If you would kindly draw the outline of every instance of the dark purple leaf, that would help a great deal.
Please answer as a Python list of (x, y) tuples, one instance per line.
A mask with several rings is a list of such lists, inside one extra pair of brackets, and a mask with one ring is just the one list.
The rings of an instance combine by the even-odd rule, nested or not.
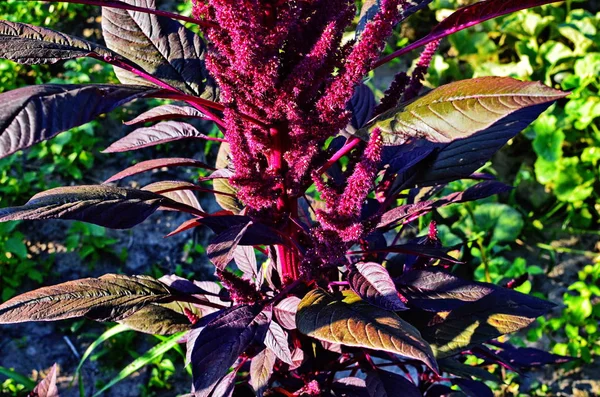
[(469, 379), (461, 378), (452, 380), (454, 384), (460, 387), (460, 388), (467, 396), (472, 397), (494, 397), (494, 394), (490, 388), (486, 384), (482, 382)]
[(521, 10), (555, 2), (558, 0), (489, 0), (487, 1), (481, 1), (458, 10), (445, 19), (430, 31), (428, 35), (397, 51), (383, 58), (376, 62), (374, 67), (377, 67), (393, 59), (424, 45), (470, 27), (481, 23), (487, 20)]
[(243, 272), (245, 277), (252, 279), (256, 279), (259, 284), (262, 280), (258, 280), (258, 266), (256, 257), (253, 246), (237, 246), (234, 250), (233, 254), (233, 258), (239, 270)]
[[(102, 23), (103, 37), (106, 43), (107, 47), (139, 65), (145, 72), (186, 93), (199, 96), (210, 100), (218, 98), (218, 90), (216, 84), (206, 69), (204, 60), (206, 48), (200, 36), (175, 21), (165, 17), (134, 11), (105, 7), (102, 11)], [(129, 72), (118, 69), (114, 70), (122, 83), (153, 84)], [(123, 2), (132, 5), (152, 9), (157, 9), (154, 0), (124, 0)]]
[(162, 206), (174, 209), (188, 209), (188, 207), (162, 196), (148, 191), (116, 187), (107, 185), (90, 185), (88, 186), (75, 186), (55, 188), (35, 195), (23, 206), (0, 209), (0, 222), (15, 220), (61, 219), (83, 221), (114, 229), (125, 229), (130, 228), (142, 222), (158, 208)]
[(480, 283), (464, 280), (449, 273), (441, 271), (417, 270), (413, 270), (405, 273), (395, 282), (399, 292), (408, 299), (410, 305), (426, 311), (438, 312), (454, 310), (468, 302), (474, 302), (490, 294), (497, 288), (493, 285)]
[(171, 104), (165, 104), (153, 108), (145, 112), (131, 120), (123, 123), (126, 125), (132, 125), (142, 123), (166, 120), (172, 119), (185, 118), (205, 119), (205, 115), (198, 110), (190, 106), (183, 106)]
[(135, 130), (123, 138), (115, 142), (103, 151), (103, 153), (110, 153), (131, 151), (166, 143), (186, 139), (206, 139), (211, 140), (212, 138), (199, 132), (195, 127), (187, 123), (175, 121), (164, 121), (153, 126), (140, 128)]
[(382, 228), (397, 224), (406, 221), (411, 221), (435, 209), (451, 204), (466, 202), (485, 198), (495, 194), (503, 193), (511, 190), (513, 187), (494, 181), (485, 181), (460, 192), (456, 192), (436, 200), (430, 200), (421, 202), (414, 204), (410, 204), (397, 207), (383, 214), (377, 227)]
[(366, 387), (369, 393), (370, 397), (397, 397), (400, 390), (402, 397), (422, 397), (422, 395), (414, 383), (402, 376), (388, 371), (378, 370), (373, 370), (366, 373)]
[(59, 397), (58, 389), (56, 384), (57, 380), (57, 364), (55, 363), (50, 369), (48, 373), (42, 381), (36, 386), (32, 392), (32, 397)]
[(264, 391), (267, 387), (269, 383), (269, 380), (273, 372), (276, 356), (270, 349), (264, 349), (252, 359), (250, 369), (250, 384), (256, 393), (256, 397), (262, 397)]
[(274, 307), (273, 311), (275, 316), (279, 322), (281, 326), (289, 330), (293, 330), (296, 329), (296, 323), (295, 319), (298, 306), (301, 300), (299, 297), (293, 296), (289, 296), (281, 301)]
[(222, 233), (230, 228), (234, 226), (245, 225), (252, 222), (248, 229), (240, 241), (238, 245), (274, 245), (283, 244), (284, 242), (278, 233), (272, 228), (266, 225), (257, 222), (253, 222), (251, 218), (247, 216), (235, 215), (220, 215), (201, 218), (196, 220), (197, 223), (208, 227), (218, 234)]
[(493, 292), (475, 301), (466, 303), (444, 315), (439, 316), (426, 327), (421, 329), (422, 335), (436, 351), (436, 357), (441, 358), (450, 356), (478, 344), (521, 329), (532, 323), (535, 319), (551, 310), (555, 305), (547, 301), (496, 286)]
[(354, 377), (347, 377), (336, 380), (332, 385), (331, 388), (334, 393), (336, 397), (371, 397), (366, 387), (365, 380), (360, 378)]
[(239, 305), (219, 312), (207, 325), (191, 331), (188, 340), (188, 350), (192, 367), (194, 391), (198, 393), (205, 393), (212, 390), (216, 384), (227, 372), (237, 359), (253, 342), (264, 339), (270, 319), (260, 306)]
[(15, 297), (0, 305), (0, 324), (17, 323), (31, 321), (52, 321), (85, 316), (98, 321), (118, 321), (131, 315), (148, 304), (167, 301), (172, 295), (167, 286), (148, 276), (131, 276), (108, 274), (98, 278), (90, 278), (71, 281), (56, 285), (37, 289)]
[(289, 345), (287, 334), (281, 327), (278, 323), (272, 321), (269, 326), (264, 342), (267, 348), (271, 350), (275, 355), (279, 359), (284, 362), (288, 364), (293, 365), (292, 354), (290, 350)]
[(117, 54), (106, 48), (91, 42), (45, 28), (22, 23), (12, 22), (2, 20), (0, 24), (0, 58), (6, 59), (23, 64), (51, 64), (63, 60), (89, 56), (93, 56), (97, 58), (120, 58)]
[(500, 383), (500, 379), (485, 369), (480, 367), (465, 364), (460, 362), (452, 357), (449, 357), (438, 361), (439, 364), (442, 371), (447, 372), (456, 376), (466, 378), (476, 377), (482, 380)]
[(424, 397), (449, 397), (452, 393), (456, 392), (453, 390), (448, 386), (441, 384), (434, 384), (427, 389), (424, 394)]
[(212, 263), (220, 270), (223, 270), (233, 258), (235, 249), (252, 223), (252, 221), (244, 224), (233, 225), (228, 229), (216, 235), (211, 241), (207, 248), (207, 254)]
[(372, 304), (387, 310), (398, 311), (407, 309), (399, 297), (394, 284), (387, 271), (382, 265), (372, 262), (360, 262), (352, 267), (348, 276), (348, 280), (352, 289), (363, 299)]
[(572, 361), (574, 357), (555, 355), (542, 350), (533, 348), (519, 348), (506, 344), (505, 343), (506, 348), (495, 353), (515, 367), (519, 367), (524, 369), (551, 364), (559, 364)]
[(187, 158), (160, 158), (141, 162), (118, 173), (108, 179), (103, 183), (109, 183), (131, 176), (148, 171), (165, 167), (174, 167), (187, 166), (212, 170), (213, 168), (198, 160)]
[(401, 253), (418, 256), (429, 258), (438, 259), (446, 262), (458, 264), (463, 263), (452, 257), (446, 254), (449, 249), (438, 248), (424, 245), (416, 244), (399, 244), (380, 249), (374, 250), (374, 252), (380, 252)]
[(0, 115), (0, 158), (31, 146), (39, 142), (50, 139), (59, 133), (88, 122), (100, 115), (111, 111), (117, 107), (140, 97), (145, 96), (155, 91), (147, 87), (103, 84), (85, 85), (61, 85), (50, 84), (31, 86), (17, 89), (0, 94), (0, 101), (2, 108)]
[[(216, 385), (214, 389), (210, 395), (212, 397), (232, 397), (235, 389), (235, 380), (238, 372), (234, 370), (222, 378)], [(199, 396), (197, 393), (195, 397)]]
[(375, 98), (373, 93), (369, 87), (362, 83), (357, 86), (351, 99), (348, 103), (348, 110), (352, 113), (351, 126), (353, 130), (347, 132), (352, 134), (368, 122), (372, 118), (375, 105)]

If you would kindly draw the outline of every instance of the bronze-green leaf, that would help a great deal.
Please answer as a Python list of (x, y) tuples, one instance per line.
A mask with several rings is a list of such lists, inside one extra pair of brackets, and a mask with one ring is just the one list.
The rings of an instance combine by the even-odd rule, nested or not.
[[(555, 90), (538, 82), (524, 82), (506, 77), (483, 77), (454, 82), (437, 88), (400, 109), (393, 109), (383, 114), (368, 126), (369, 130), (377, 127), (381, 130), (384, 143), (388, 145), (399, 145), (412, 138), (424, 138), (432, 142), (446, 143), (469, 136), (490, 127), (512, 113), (524, 108), (554, 101), (567, 95), (567, 93)], [(364, 136), (364, 128), (360, 133)]]
[(108, 274), (98, 278), (90, 278), (71, 281), (56, 285), (42, 288), (14, 297), (0, 306), (0, 323), (17, 323), (31, 321), (52, 321), (85, 316), (98, 321), (117, 321), (127, 317), (151, 303), (168, 301), (171, 296), (169, 289), (162, 283), (148, 276), (131, 276)]
[(361, 347), (395, 353), (401, 356), (422, 361), (432, 369), (437, 372), (437, 364), (430, 347), (422, 338), (418, 330), (394, 313), (371, 305), (360, 299), (354, 292), (347, 291), (344, 299), (338, 299), (321, 289), (317, 289), (309, 292), (299, 304), (296, 319), (298, 331), (317, 339), (349, 346)]
[(174, 302), (167, 304), (149, 304), (125, 319), (118, 321), (123, 324), (134, 330), (148, 334), (159, 335), (169, 335), (184, 331), (191, 329), (192, 324), (188, 318), (176, 305), (181, 304), (178, 302)]

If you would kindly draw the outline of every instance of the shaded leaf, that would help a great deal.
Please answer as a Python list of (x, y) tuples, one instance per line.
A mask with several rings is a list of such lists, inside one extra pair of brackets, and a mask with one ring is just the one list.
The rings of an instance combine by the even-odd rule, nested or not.
[(235, 250), (244, 235), (252, 224), (252, 220), (246, 224), (235, 225), (225, 231), (220, 233), (213, 238), (207, 248), (207, 254), (212, 263), (220, 270), (223, 270), (233, 258)]
[(508, 344), (504, 344), (505, 348), (502, 350), (496, 352), (496, 354), (509, 363), (514, 366), (522, 368), (529, 368), (552, 364), (559, 364), (568, 362), (573, 360), (575, 358), (572, 357), (553, 354), (547, 352), (539, 349), (526, 347), (520, 348), (515, 347)]
[(296, 329), (296, 315), (299, 303), (300, 303), (301, 299), (295, 296), (289, 296), (281, 301), (273, 308), (273, 312), (279, 323), (282, 327), (287, 329), (292, 330)]
[(347, 105), (348, 110), (351, 112), (352, 116), (350, 124), (346, 128), (346, 132), (352, 135), (356, 132), (356, 130), (362, 127), (372, 118), (375, 107), (375, 96), (369, 87), (362, 83), (356, 86), (353, 96)]
[(423, 257), (437, 259), (450, 263), (463, 263), (458, 260), (446, 254), (451, 248), (440, 248), (429, 246), (413, 243), (408, 243), (406, 244), (401, 244), (389, 246), (389, 247), (373, 249), (372, 252), (382, 252), (401, 253)]
[(478, 344), (508, 333), (514, 332), (531, 324), (535, 319), (551, 310), (555, 305), (549, 302), (511, 290), (497, 287), (495, 291), (475, 301), (466, 303), (451, 311), (438, 313), (438, 318), (425, 328), (421, 329), (423, 337), (428, 341), (436, 353), (436, 357), (441, 358), (449, 356)]
[(358, 262), (350, 271), (348, 278), (351, 287), (361, 298), (374, 305), (384, 309), (393, 311), (406, 310), (407, 308), (399, 297), (394, 284), (386, 269), (382, 265), (372, 262)]
[(468, 302), (474, 302), (490, 294), (498, 288), (494, 285), (468, 281), (446, 272), (442, 271), (418, 270), (413, 270), (403, 274), (401, 277), (396, 280), (396, 285), (398, 289), (408, 300), (410, 305), (427, 311), (438, 312), (453, 310), (463, 305)]
[(165, 167), (173, 167), (188, 166), (207, 169), (214, 169), (201, 161), (189, 158), (159, 158), (140, 162), (114, 175), (105, 181), (104, 183), (109, 183), (131, 176), (148, 171)]
[(239, 305), (219, 312), (204, 328), (192, 330), (188, 341), (188, 351), (191, 352), (190, 357), (193, 374), (193, 385), (196, 393), (204, 393), (213, 389), (216, 383), (236, 361), (239, 355), (243, 353), (255, 340), (264, 340), (270, 318), (262, 310), (262, 306)]
[[(206, 47), (199, 35), (186, 28), (178, 22), (168, 18), (145, 13), (113, 8), (103, 7), (102, 12), (102, 31), (107, 47), (139, 65), (146, 72), (159, 79), (184, 92), (211, 100), (218, 98), (218, 90), (216, 84), (207, 71), (205, 65), (205, 55)], [(122, 83), (153, 84), (146, 80), (120, 69), (115, 69), (118, 78)], [(157, 9), (154, 0), (123, 0), (124, 3), (146, 8)]]
[(269, 349), (264, 349), (252, 359), (250, 369), (250, 384), (255, 391), (257, 396), (262, 397), (264, 391), (268, 385), (271, 376), (273, 372), (273, 368), (275, 363), (275, 354)]
[(204, 119), (205, 115), (198, 110), (190, 106), (185, 106), (170, 104), (166, 104), (151, 108), (151, 109), (139, 115), (133, 119), (123, 123), (126, 125), (132, 125), (140, 123), (151, 122), (171, 119), (184, 118)]
[(0, 58), (6, 59), (23, 64), (51, 64), (59, 61), (89, 56), (93, 56), (97, 58), (120, 58), (117, 54), (106, 48), (97, 44), (46, 28), (27, 24), (2, 20), (0, 24)]
[(108, 274), (98, 278), (89, 278), (72, 281), (48, 287), (44, 287), (15, 297), (0, 305), (0, 323), (17, 323), (29, 321), (52, 321), (85, 316), (98, 321), (118, 321), (131, 315), (150, 303), (167, 301), (171, 296), (169, 289), (163, 284), (148, 276), (131, 276)]
[(483, 368), (475, 366), (462, 363), (451, 357), (449, 357), (438, 361), (440, 368), (444, 371), (460, 377), (467, 378), (475, 377), (484, 380), (494, 382), (500, 382), (500, 380), (494, 375)]
[(57, 380), (57, 364), (55, 363), (50, 370), (44, 379), (36, 386), (32, 392), (32, 397), (59, 397), (58, 389), (56, 384)]
[(213, 138), (201, 133), (194, 127), (190, 124), (176, 121), (164, 121), (152, 126), (140, 128), (133, 131), (123, 138), (111, 144), (109, 147), (102, 151), (104, 153), (110, 153), (131, 151), (185, 139), (206, 139), (211, 140)]
[(266, 347), (272, 351), (278, 359), (288, 364), (293, 365), (292, 354), (290, 350), (288, 341), (287, 334), (281, 327), (278, 323), (272, 321), (269, 326), (264, 342)]
[(366, 373), (366, 387), (369, 393), (370, 397), (392, 397), (397, 396), (400, 389), (402, 397), (423, 397), (416, 385), (404, 377), (400, 375), (387, 371), (379, 370), (373, 370)]
[(430, 347), (422, 338), (418, 330), (403, 320), (394, 313), (375, 307), (363, 301), (353, 293), (349, 292), (344, 300), (337, 299), (323, 290), (317, 289), (309, 292), (302, 300), (298, 308), (296, 323), (299, 331), (314, 338), (348, 346), (362, 347), (395, 353), (401, 356), (422, 361), (432, 369), (437, 372), (437, 366)]
[(235, 380), (238, 372), (234, 370), (229, 373), (222, 378), (216, 385), (214, 389), (211, 394), (211, 397), (232, 397), (235, 387)]
[(420, 97), (401, 109), (393, 109), (378, 117), (374, 125), (369, 128), (371, 130), (376, 127), (381, 130), (384, 144), (391, 145), (400, 145), (413, 138), (423, 138), (431, 142), (446, 143), (470, 136), (479, 131), (485, 130), (512, 113), (525, 108), (554, 101), (568, 94), (548, 87), (536, 82), (522, 82), (511, 78), (501, 77), (482, 77), (459, 81), (442, 86)]
[(250, 224), (246, 232), (239, 242), (239, 245), (249, 245), (253, 246), (262, 245), (276, 245), (285, 243), (275, 229), (261, 223), (254, 221), (248, 216), (234, 215), (213, 215), (213, 216), (196, 219), (197, 223), (207, 226), (217, 234), (220, 234), (236, 226), (244, 226)]
[(179, 311), (174, 310), (169, 306), (177, 305), (177, 301), (168, 305), (152, 304), (145, 306), (133, 314), (118, 322), (136, 331), (154, 335), (169, 335), (189, 330), (192, 327), (190, 321), (186, 315)]
[(454, 379), (453, 382), (454, 384), (459, 386), (462, 391), (469, 397), (492, 397), (495, 395), (492, 391), (485, 383), (478, 381), (462, 378)]
[(39, 142), (50, 139), (59, 133), (84, 124), (103, 114), (137, 98), (145, 96), (155, 91), (147, 87), (122, 85), (96, 84), (86, 85), (60, 84), (48, 84), (24, 87), (0, 94), (0, 102), (3, 106), (0, 115), (0, 158), (31, 146)]
[(176, 209), (188, 209), (187, 207), (166, 197), (147, 191), (103, 185), (90, 185), (88, 186), (78, 186), (60, 187), (36, 194), (23, 206), (0, 209), (0, 222), (16, 220), (61, 219), (82, 221), (116, 229), (125, 229), (130, 228), (142, 222), (160, 206)]
[(371, 397), (367, 390), (365, 380), (357, 377), (347, 377), (339, 379), (332, 383), (331, 388), (334, 393), (335, 397)]

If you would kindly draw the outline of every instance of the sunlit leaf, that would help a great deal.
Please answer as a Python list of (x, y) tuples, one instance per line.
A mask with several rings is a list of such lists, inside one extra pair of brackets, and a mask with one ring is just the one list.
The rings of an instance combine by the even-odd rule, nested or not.
[(77, 280), (42, 288), (19, 295), (0, 305), (0, 323), (16, 323), (30, 321), (51, 321), (85, 316), (98, 321), (118, 321), (131, 315), (150, 303), (165, 301), (171, 297), (171, 293), (165, 285), (148, 276), (131, 276), (108, 274), (98, 278), (90, 278)]
[(191, 328), (191, 323), (187, 316), (180, 310), (173, 310), (173, 307), (178, 309), (177, 302), (167, 304), (150, 304), (145, 306), (131, 315), (118, 322), (136, 331), (154, 335), (169, 335), (188, 330)]
[(281, 301), (274, 307), (273, 312), (279, 323), (283, 327), (289, 330), (293, 330), (296, 329), (296, 315), (299, 303), (300, 303), (301, 299), (295, 296), (289, 296)]
[[(253, 279), (257, 279), (259, 274), (258, 273), (258, 266), (256, 257), (253, 246), (237, 246), (233, 252), (233, 258), (239, 270), (241, 270), (244, 274), (244, 276)], [(263, 280), (257, 280), (257, 283), (260, 284)]]
[(84, 85), (62, 84), (47, 84), (30, 86), (13, 90), (0, 94), (0, 101), (2, 108), (0, 115), (0, 158), (31, 146), (39, 142), (50, 139), (59, 133), (84, 124), (92, 120), (99, 115), (109, 112), (121, 105), (154, 92), (151, 88), (139, 86), (99, 84)]
[(348, 346), (362, 347), (394, 353), (404, 357), (422, 361), (437, 372), (437, 366), (430, 347), (421, 337), (419, 331), (392, 312), (375, 307), (363, 301), (353, 293), (349, 293), (344, 300), (337, 299), (323, 290), (317, 289), (309, 292), (300, 303), (296, 317), (296, 323), (299, 331), (314, 338)]
[(55, 363), (50, 370), (46, 376), (34, 389), (32, 393), (34, 397), (59, 397), (58, 389), (56, 384), (57, 380), (57, 364)]
[(152, 170), (167, 167), (178, 167), (187, 166), (208, 169), (213, 169), (212, 167), (198, 160), (187, 158), (159, 158), (140, 162), (114, 175), (105, 181), (104, 183), (110, 183), (128, 177)]
[(264, 391), (268, 385), (273, 369), (275, 362), (275, 354), (269, 349), (264, 349), (253, 358), (250, 367), (250, 384), (255, 391), (258, 397), (262, 397)]
[(331, 388), (334, 393), (335, 397), (371, 397), (366, 387), (365, 380), (357, 377), (347, 377), (339, 379), (332, 383)]
[(35, 195), (23, 206), (0, 209), (0, 222), (16, 220), (61, 219), (82, 221), (116, 229), (127, 229), (139, 224), (161, 206), (179, 210), (189, 208), (168, 198), (148, 191), (115, 187), (107, 185), (91, 185), (89, 186), (72, 186), (55, 188)]
[(278, 323), (272, 321), (269, 326), (264, 342), (266, 347), (272, 351), (278, 359), (288, 364), (293, 365), (292, 354), (290, 350), (288, 341), (287, 334), (281, 327)]
[[(168, 198), (174, 201), (197, 209), (198, 210), (203, 211), (203, 210), (196, 196), (192, 191), (199, 187), (192, 183), (177, 181), (163, 181), (144, 186), (142, 189), (156, 193)], [(161, 209), (169, 209), (168, 207), (158, 208)]]
[(349, 271), (348, 279), (351, 287), (361, 298), (374, 305), (387, 310), (398, 311), (407, 309), (399, 297), (394, 284), (386, 269), (382, 265), (372, 262), (359, 262)]
[(225, 231), (221, 232), (213, 238), (207, 248), (207, 254), (209, 258), (218, 269), (223, 270), (233, 258), (235, 250), (244, 235), (252, 224), (252, 220), (246, 224), (235, 225)]
[[(218, 99), (218, 90), (214, 81), (207, 71), (204, 62), (206, 47), (200, 36), (185, 27), (178, 22), (165, 17), (134, 11), (105, 7), (102, 11), (102, 31), (107, 47), (139, 65), (144, 71), (176, 88), (190, 94), (201, 96), (206, 99)], [(122, 83), (153, 84), (146, 80), (120, 69), (115, 69), (116, 74)], [(155, 0), (123, 0), (125, 3), (146, 8), (156, 9)]]
[[(221, 195), (216, 195), (216, 201), (223, 209), (228, 210), (236, 214), (240, 213), (244, 207), (243, 203), (237, 198), (237, 191), (226, 178), (213, 178), (213, 186), (215, 190), (231, 194), (231, 196)], [(230, 156), (231, 156), (229, 144), (224, 142), (220, 146), (216, 161), (215, 167), (218, 169), (215, 174), (222, 170), (227, 174), (232, 174)]]

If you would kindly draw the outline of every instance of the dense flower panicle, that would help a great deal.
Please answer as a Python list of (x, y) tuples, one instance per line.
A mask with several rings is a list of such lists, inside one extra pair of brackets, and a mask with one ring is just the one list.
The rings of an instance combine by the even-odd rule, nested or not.
[(408, 101), (417, 96), (422, 86), (422, 82), (424, 79), (434, 54), (439, 46), (440, 40), (436, 40), (426, 45), (413, 72), (403, 97), (403, 101)]
[(238, 304), (251, 303), (255, 303), (261, 300), (260, 295), (249, 281), (243, 279), (225, 270), (217, 270), (216, 275), (221, 280), (222, 284), (226, 287), (230, 294), (231, 299)]
[(387, 90), (385, 91), (384, 95), (379, 104), (375, 109), (374, 112), (375, 115), (379, 115), (391, 109), (395, 108), (402, 97), (405, 90), (410, 80), (406, 72), (403, 71), (395, 75), (394, 79)]

